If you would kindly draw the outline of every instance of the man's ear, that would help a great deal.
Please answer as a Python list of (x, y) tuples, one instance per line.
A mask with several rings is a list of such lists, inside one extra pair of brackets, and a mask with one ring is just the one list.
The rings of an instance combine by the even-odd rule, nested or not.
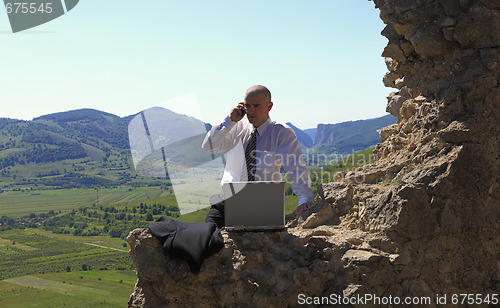
[(272, 108), (273, 106), (273, 102), (269, 102), (268, 111), (269, 112)]

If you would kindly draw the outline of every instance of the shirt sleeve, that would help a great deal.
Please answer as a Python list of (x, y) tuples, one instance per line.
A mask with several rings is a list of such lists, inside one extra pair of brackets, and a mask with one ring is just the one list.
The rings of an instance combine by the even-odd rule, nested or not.
[(282, 132), (282, 137), (278, 145), (278, 153), (282, 162), (283, 167), (288, 177), (291, 177), (291, 185), (294, 192), (297, 196), (299, 200), (298, 206), (306, 202), (312, 202), (313, 198), (313, 193), (311, 187), (311, 180), (299, 145), (295, 133), (292, 128), (285, 128)]
[(202, 147), (204, 151), (211, 154), (215, 154), (224, 152), (228, 151), (236, 145), (237, 141), (238, 131), (241, 131), (241, 125), (238, 123), (232, 121), (228, 115), (221, 124), (213, 126), (212, 128), (207, 134), (202, 144)]

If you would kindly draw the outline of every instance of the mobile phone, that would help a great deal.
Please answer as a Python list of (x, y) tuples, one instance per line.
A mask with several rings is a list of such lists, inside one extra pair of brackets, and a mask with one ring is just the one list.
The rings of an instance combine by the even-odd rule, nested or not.
[(243, 117), (246, 113), (246, 109), (244, 108), (239, 109), (241, 110), (241, 116)]

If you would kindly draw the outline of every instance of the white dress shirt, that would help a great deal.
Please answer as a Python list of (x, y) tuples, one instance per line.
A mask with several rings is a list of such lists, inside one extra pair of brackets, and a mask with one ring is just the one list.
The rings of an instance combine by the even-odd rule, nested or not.
[[(291, 179), (291, 186), (299, 201), (299, 205), (312, 200), (313, 196), (310, 177), (308, 172), (294, 130), (287, 125), (275, 122), (269, 119), (257, 128), (257, 164), (255, 176), (255, 181), (282, 181), (280, 171), (281, 165)], [(221, 183), (241, 181), (243, 172), (246, 172), (245, 153), (245, 148), (255, 127), (250, 123), (246, 117), (237, 122), (233, 122), (228, 115), (221, 124), (213, 126), (204, 139), (202, 146), (205, 152), (213, 154), (227, 152), (227, 161)]]

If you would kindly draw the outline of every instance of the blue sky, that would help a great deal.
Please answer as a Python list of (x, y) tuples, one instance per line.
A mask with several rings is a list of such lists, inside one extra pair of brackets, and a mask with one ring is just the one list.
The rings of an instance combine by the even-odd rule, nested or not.
[(83, 108), (94, 108), (121, 116), (133, 114), (153, 106), (161, 106), (168, 100), (187, 94), (196, 96), (203, 120), (213, 124), (222, 120), (232, 107), (241, 101), (246, 88), (255, 84), (264, 84), (272, 91), (274, 106), (270, 116), (275, 120), (292, 123), (302, 129), (311, 128), (320, 123), (331, 123), (385, 116), (386, 97), (392, 90), (383, 86), (382, 78), (387, 70), (381, 54), (388, 40), (380, 35), (384, 26), (372, 1), (363, 0), (310, 0), (239, 1), (233, 0), (207, 1), (165, 1), (157, 0), (137, 1), (111, 0), (101, 1), (81, 0), (74, 9), (57, 19), (32, 29), (12, 34), (6, 12), (0, 12), (1, 69), (0, 80), (0, 116), (27, 120), (45, 114)]

